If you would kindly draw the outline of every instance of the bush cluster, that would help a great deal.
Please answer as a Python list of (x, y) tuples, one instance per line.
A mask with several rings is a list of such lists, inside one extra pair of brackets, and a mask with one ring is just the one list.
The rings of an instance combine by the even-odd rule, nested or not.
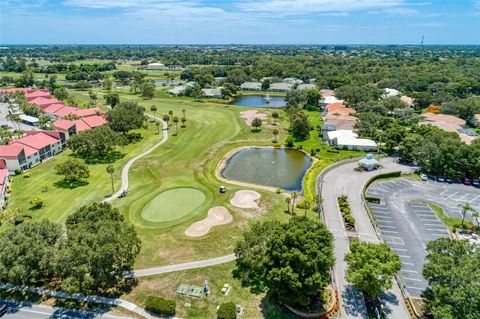
[(145, 306), (146, 310), (156, 314), (163, 315), (175, 315), (176, 303), (174, 300), (168, 300), (161, 297), (155, 296), (149, 296), (146, 301)]
[(233, 302), (228, 302), (220, 305), (220, 306), (217, 313), (217, 318), (220, 319), (234, 319), (237, 317), (237, 313), (236, 306)]
[(352, 217), (351, 212), (349, 204), (347, 200), (347, 196), (343, 195), (339, 197), (338, 198), (338, 202), (340, 210), (341, 211), (344, 222), (345, 225), (348, 230), (355, 230), (355, 220), (353, 216)]

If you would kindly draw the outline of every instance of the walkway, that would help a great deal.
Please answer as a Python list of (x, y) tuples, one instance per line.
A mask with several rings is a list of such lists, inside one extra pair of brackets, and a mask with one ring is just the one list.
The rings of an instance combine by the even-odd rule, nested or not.
[(109, 197), (104, 200), (104, 202), (110, 202), (119, 197), (121, 193), (128, 190), (129, 178), (128, 176), (130, 167), (138, 160), (149, 154), (163, 144), (168, 140), (168, 124), (160, 118), (153, 116), (149, 114), (145, 114), (151, 118), (157, 120), (161, 122), (163, 126), (162, 133), (162, 140), (144, 152), (129, 160), (122, 170), (122, 184), (120, 189), (116, 193)]
[[(335, 278), (344, 317), (350, 319), (367, 318), (366, 308), (361, 293), (345, 280), (347, 265), (344, 259), (349, 250), (349, 242), (341, 214), (338, 208), (337, 199), (340, 195), (347, 195), (351, 208), (352, 214), (356, 221), (356, 226), (360, 240), (379, 243), (380, 241), (370, 219), (362, 199), (362, 193), (365, 183), (375, 175), (396, 171), (410, 171), (410, 168), (394, 163), (392, 159), (385, 159), (381, 161), (383, 168), (370, 172), (357, 172), (352, 170), (357, 166), (356, 162), (348, 163), (333, 167), (325, 173), (318, 186), (322, 193), (321, 195), (324, 200), (322, 204), (326, 225), (334, 235), (335, 245), (334, 251), (336, 259), (335, 272)], [(406, 308), (399, 288), (395, 283), (394, 287), (380, 298), (384, 304), (388, 318), (403, 319), (410, 317)]]
[(184, 263), (157, 267), (147, 269), (135, 270), (130, 274), (136, 277), (140, 277), (149, 276), (160, 274), (173, 272), (193, 269), (207, 267), (227, 263), (235, 260), (236, 258), (234, 254), (198, 261)]

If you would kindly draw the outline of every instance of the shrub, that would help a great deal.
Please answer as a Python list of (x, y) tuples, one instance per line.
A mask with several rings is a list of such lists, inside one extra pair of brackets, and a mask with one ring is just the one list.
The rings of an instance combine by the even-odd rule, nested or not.
[(276, 194), (281, 194), (282, 190), (279, 188), (276, 189)]
[(148, 296), (145, 305), (145, 309), (153, 313), (161, 315), (175, 315), (176, 303), (174, 300), (169, 300), (156, 296)]
[(234, 319), (237, 317), (237, 313), (236, 306), (233, 302), (229, 302), (221, 304), (218, 310), (217, 317), (219, 319)]
[(285, 143), (286, 147), (293, 147), (294, 145), (294, 141), (292, 137), (289, 137), (287, 138)]
[(31, 173), (27, 172), (25, 174), (24, 172), (22, 176), (25, 178), (29, 178), (31, 175)]
[(44, 206), (44, 202), (42, 198), (38, 196), (35, 196), (31, 198), (30, 203), (31, 204), (33, 209), (38, 209)]

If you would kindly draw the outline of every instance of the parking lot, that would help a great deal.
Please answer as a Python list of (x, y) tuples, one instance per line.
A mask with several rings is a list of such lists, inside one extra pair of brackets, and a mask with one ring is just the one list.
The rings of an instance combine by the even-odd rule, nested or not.
[(0, 102), (0, 126), (6, 126), (11, 128), (15, 130), (18, 129), (25, 131), (32, 130), (40, 130), (37, 127), (29, 125), (22, 123), (17, 123), (19, 122), (14, 123), (13, 124), (11, 120), (7, 119), (8, 113), (8, 103), (6, 103)]
[(376, 182), (368, 188), (367, 195), (381, 198), (380, 204), (369, 204), (376, 219), (382, 237), (400, 257), (402, 264), (401, 273), (406, 290), (413, 296), (420, 296), (422, 291), (428, 286), (421, 274), (426, 254), (425, 250), (428, 242), (443, 237), (451, 236), (446, 228), (433, 212), (424, 202), (434, 202), (445, 209), (446, 213), (451, 216), (460, 217), (460, 209), (458, 205), (468, 202), (475, 208), (480, 209), (480, 190), (470, 186), (455, 184), (443, 184), (435, 182), (420, 182), (405, 178), (395, 179), (395, 180)]

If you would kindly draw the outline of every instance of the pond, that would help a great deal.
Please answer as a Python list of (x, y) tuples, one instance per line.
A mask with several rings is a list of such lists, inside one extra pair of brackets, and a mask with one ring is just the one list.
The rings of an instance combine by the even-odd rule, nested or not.
[(229, 158), (221, 174), (225, 178), (238, 181), (278, 188), (290, 191), (300, 191), (302, 188), (302, 181), (306, 172), (311, 165), (310, 157), (302, 152), (293, 149), (273, 148), (248, 148), (237, 152)]
[[(248, 107), (266, 107), (265, 99), (265, 95), (240, 95), (231, 103), (232, 105)], [(279, 108), (286, 107), (286, 102), (284, 96), (270, 96), (270, 102), (268, 106), (272, 108)]]

